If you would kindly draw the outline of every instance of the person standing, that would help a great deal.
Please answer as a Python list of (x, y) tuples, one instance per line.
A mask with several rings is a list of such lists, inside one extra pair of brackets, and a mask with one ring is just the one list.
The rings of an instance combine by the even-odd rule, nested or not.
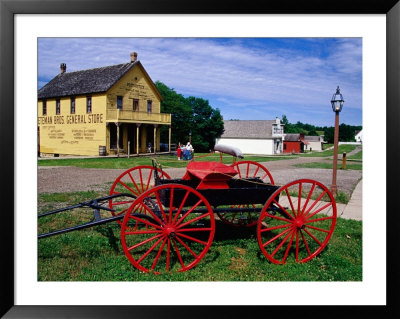
[(182, 151), (181, 147), (181, 143), (179, 142), (177, 150), (177, 154), (178, 160), (181, 160)]
[(189, 141), (186, 146), (187, 154), (188, 159), (192, 159), (192, 154), (194, 150), (191, 144), (190, 143)]

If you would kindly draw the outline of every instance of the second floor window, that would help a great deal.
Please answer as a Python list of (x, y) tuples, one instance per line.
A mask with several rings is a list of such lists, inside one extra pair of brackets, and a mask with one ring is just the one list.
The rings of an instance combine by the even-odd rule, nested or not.
[(92, 97), (88, 96), (86, 101), (87, 101), (86, 105), (87, 113), (91, 113), (92, 111)]
[(277, 127), (279, 126), (273, 126), (273, 134), (276, 135), (283, 134), (283, 128), (281, 126)]
[(71, 105), (70, 112), (71, 114), (75, 114), (75, 98), (73, 97), (71, 97)]
[(56, 101), (56, 113), (57, 115), (60, 114), (60, 101), (58, 98)]
[(122, 109), (123, 107), (123, 97), (121, 96), (117, 96), (117, 109)]
[(139, 100), (135, 99), (133, 99), (133, 111), (138, 111), (139, 109)]
[(147, 112), (150, 113), (152, 112), (152, 102), (153, 101), (149, 100), (147, 102)]
[(43, 115), (46, 115), (47, 113), (47, 101), (45, 100), (43, 100), (42, 111)]

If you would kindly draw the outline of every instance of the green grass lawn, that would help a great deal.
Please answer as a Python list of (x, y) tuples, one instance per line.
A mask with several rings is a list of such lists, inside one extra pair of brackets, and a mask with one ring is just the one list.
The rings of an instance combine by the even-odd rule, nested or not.
[[(141, 165), (152, 165), (152, 159), (154, 159), (164, 167), (166, 168), (171, 167), (185, 167), (190, 161), (178, 161), (176, 156), (168, 155), (155, 155), (153, 156), (128, 157), (113, 158), (115, 157), (82, 158), (69, 158), (65, 159), (61, 158), (53, 159), (42, 159), (38, 160), (38, 166), (73, 166), (85, 168), (126, 169)], [(281, 160), (295, 158), (294, 156), (263, 156), (250, 155), (245, 156), (244, 160), (249, 160), (257, 162), (264, 162)], [(195, 161), (220, 161), (220, 154), (215, 154), (195, 153)], [(223, 163), (228, 164), (232, 164), (233, 157), (229, 155), (223, 155)]]
[[(120, 226), (115, 222), (38, 240), (38, 281), (45, 281), (362, 281), (362, 221), (338, 219), (334, 232), (327, 246), (319, 256), (304, 264), (297, 264), (292, 258), (284, 265), (276, 265), (269, 262), (259, 249), (255, 228), (244, 229), (231, 227), (216, 219), (216, 232), (210, 249), (201, 261), (191, 270), (181, 273), (155, 275), (141, 272), (134, 267), (125, 256), (120, 241)], [(39, 213), (105, 195), (99, 192), (81, 192), (46, 194), (39, 194)], [(71, 214), (64, 213), (59, 216), (50, 216), (38, 220), (39, 233), (79, 223), (90, 217), (90, 213), (81, 209), (76, 213)]]
[[(133, 156), (129, 158), (125, 157), (116, 157), (78, 158), (42, 158), (38, 160), (38, 166), (74, 166), (84, 168), (124, 169), (127, 169), (135, 166), (144, 165), (152, 165), (152, 160), (154, 159), (164, 167), (169, 168), (186, 167), (189, 161), (178, 161), (176, 156), (170, 155), (150, 155), (148, 156)], [(275, 161), (289, 159), (293, 159), (299, 157), (326, 157), (333, 156), (333, 149), (319, 152), (306, 153), (293, 155), (289, 154), (284, 154), (265, 156), (246, 154), (243, 160), (249, 160), (257, 162), (262, 162)], [(220, 161), (220, 155), (216, 153), (195, 153), (195, 161)], [(355, 149), (357, 145), (339, 145), (338, 152), (340, 155), (344, 152), (348, 153)], [(224, 154), (223, 157), (223, 163), (227, 164), (231, 164), (233, 160), (232, 156)], [(362, 154), (358, 153), (353, 156), (349, 157), (349, 159), (361, 159)]]
[[(312, 152), (310, 153), (296, 154), (303, 157), (326, 157), (333, 156), (334, 154), (334, 150), (332, 149), (327, 150), (326, 149), (320, 152)], [(350, 145), (344, 144), (338, 146), (338, 154), (341, 154), (345, 152), (348, 153), (354, 150), (357, 146), (358, 145)]]
[(348, 155), (348, 160), (362, 160), (362, 150), (353, 155), (349, 156)]
[[(297, 167), (310, 168), (315, 168), (332, 169), (333, 165), (332, 161), (326, 162), (317, 162), (298, 164), (293, 165)], [(362, 170), (362, 163), (351, 163), (347, 162), (345, 170)], [(342, 163), (341, 161), (339, 162), (338, 160), (337, 169), (342, 169)]]

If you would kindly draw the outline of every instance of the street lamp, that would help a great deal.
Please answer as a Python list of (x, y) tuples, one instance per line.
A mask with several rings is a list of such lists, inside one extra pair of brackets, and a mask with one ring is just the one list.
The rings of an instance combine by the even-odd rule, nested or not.
[(190, 129), (189, 134), (189, 142), (191, 145), (191, 140), (192, 132)]
[(337, 192), (336, 177), (337, 169), (338, 147), (339, 125), (339, 114), (341, 111), (343, 107), (344, 102), (342, 94), (341, 95), (339, 85), (336, 90), (336, 92), (332, 97), (331, 101), (332, 109), (335, 113), (335, 121), (334, 144), (334, 153), (333, 164), (332, 183), (331, 190), (333, 195), (336, 196)]

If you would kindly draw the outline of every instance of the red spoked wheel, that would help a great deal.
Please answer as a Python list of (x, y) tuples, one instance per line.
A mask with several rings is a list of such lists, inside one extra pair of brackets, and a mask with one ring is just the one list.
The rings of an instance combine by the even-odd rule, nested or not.
[[(124, 217), (121, 229), (121, 240), (124, 252), (130, 261), (135, 267), (144, 272), (153, 272), (158, 274), (164, 272), (186, 271), (192, 268), (205, 256), (211, 245), (215, 231), (215, 223), (212, 209), (206, 198), (193, 188), (179, 184), (165, 184), (150, 189), (137, 198)], [(140, 213), (145, 210), (146, 214)]]
[[(127, 197), (117, 197), (109, 200), (109, 208), (114, 210), (110, 213), (114, 216), (125, 214), (136, 198), (146, 191), (154, 187), (154, 173), (156, 168), (152, 166), (144, 166), (137, 166), (127, 170), (120, 175), (114, 182), (110, 190), (109, 195), (120, 194), (126, 193), (131, 194), (134, 198), (126, 196)], [(166, 179), (170, 179), (170, 176), (159, 168), (157, 168), (158, 177)], [(116, 222), (122, 225), (121, 220)]]
[(322, 184), (316, 181), (308, 179), (299, 179), (279, 188), (268, 200), (263, 209), (257, 224), (257, 232), (258, 242), (262, 252), (270, 261), (276, 264), (281, 264), (286, 262), (290, 256), (294, 256), (296, 262), (302, 263), (310, 260), (316, 256), (324, 249), (332, 235), (335, 227), (337, 216), (337, 210), (335, 201), (330, 191)]
[[(247, 227), (252, 227), (256, 225), (258, 220), (259, 214), (264, 206), (260, 204), (246, 204), (244, 205), (231, 205), (230, 209), (231, 208), (235, 209), (234, 211), (220, 212), (216, 212), (221, 221), (232, 226)], [(253, 179), (248, 182), (250, 183), (268, 183), (274, 185), (274, 181), (272, 176), (266, 167), (256, 162), (250, 161), (240, 161), (233, 164), (232, 163), (232, 167), (237, 170), (238, 174), (235, 178), (246, 179)], [(240, 208), (244, 208), (248, 211), (240, 211)], [(254, 209), (253, 211), (249, 211), (249, 209)]]
[(232, 163), (232, 167), (236, 169), (238, 172), (238, 178), (259, 178), (262, 182), (267, 183), (274, 185), (274, 181), (272, 176), (266, 167), (256, 162), (252, 161), (240, 161), (233, 164)]

